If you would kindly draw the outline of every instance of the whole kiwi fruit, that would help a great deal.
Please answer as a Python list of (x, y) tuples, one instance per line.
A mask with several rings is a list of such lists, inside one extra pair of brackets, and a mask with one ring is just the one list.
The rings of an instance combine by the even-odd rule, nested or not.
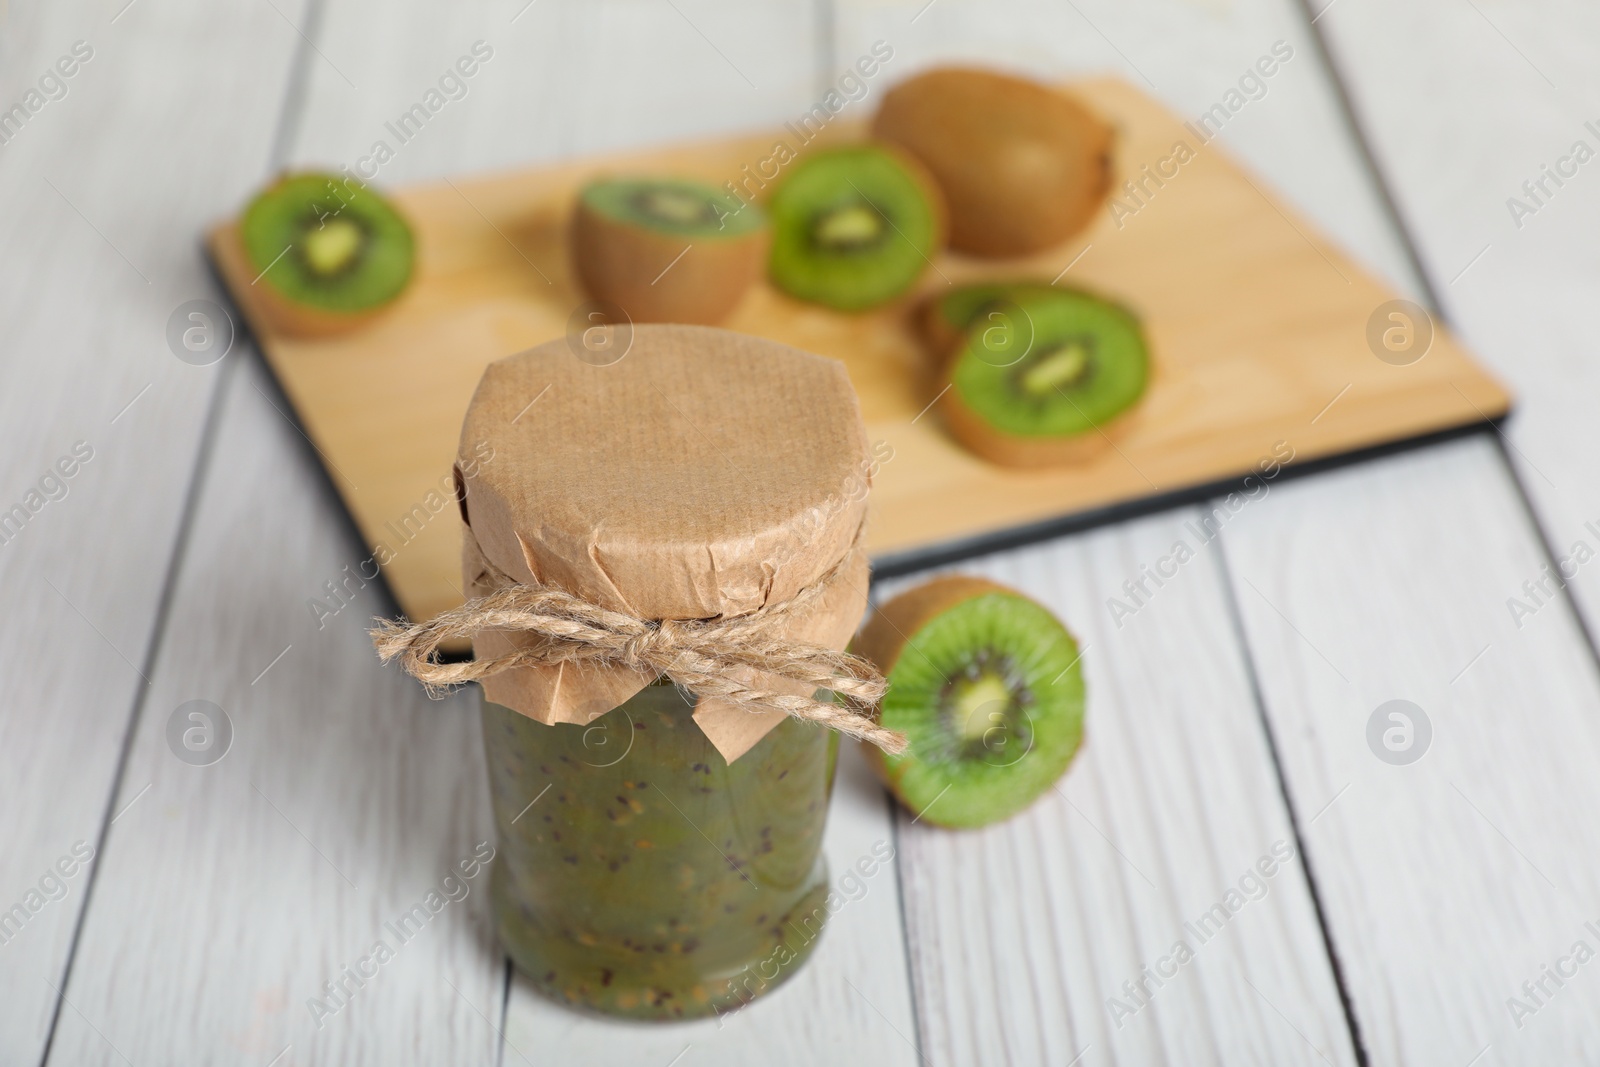
[(872, 124), (873, 136), (903, 148), (924, 163), (942, 189), (950, 211), (950, 247), (976, 256), (1000, 258), (1026, 255), (1057, 245), (1084, 226), (1107, 193), (1110, 184), (1113, 132), (1110, 126), (1067, 95), (1033, 81), (981, 69), (947, 67), (930, 70), (897, 85), (888, 92)]

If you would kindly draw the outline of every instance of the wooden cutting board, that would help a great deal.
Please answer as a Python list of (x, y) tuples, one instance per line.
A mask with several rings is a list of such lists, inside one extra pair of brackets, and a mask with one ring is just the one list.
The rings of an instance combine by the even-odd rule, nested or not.
[[(1509, 395), (1440, 330), (1422, 359), (1404, 366), (1378, 359), (1368, 344), (1369, 320), (1394, 295), (1166, 108), (1120, 80), (1093, 80), (1066, 87), (1118, 126), (1115, 189), (1130, 179), (1143, 183), (1136, 196), (1124, 192), (1067, 244), (1028, 260), (997, 262), (944, 254), (926, 274), (917, 297), (981, 278), (1052, 280), (1101, 292), (1144, 317), (1155, 369), (1137, 424), (1108, 451), (1084, 464), (1039, 473), (1002, 470), (970, 456), (947, 435), (931, 403), (938, 389), (907, 319), (912, 298), (867, 314), (845, 315), (799, 303), (761, 284), (723, 325), (843, 360), (860, 397), (869, 435), (886, 459), (874, 484), (869, 544), (875, 559), (896, 558), (1038, 523), (1237, 478), (1291, 449), (1297, 464), (1496, 418), (1509, 409)], [(799, 150), (797, 132), (786, 128), (762, 134), (389, 191), (417, 229), (419, 257), (413, 285), (396, 307), (360, 331), (329, 340), (299, 341), (274, 332), (261, 315), (249, 270), (215, 228), (208, 239), (217, 267), (408, 616), (423, 619), (460, 602), (458, 518), (448, 491), (461, 417), (487, 363), (563, 334), (585, 296), (577, 286), (566, 253), (566, 225), (575, 192), (588, 177), (605, 172), (679, 173), (722, 183), (756, 172), (780, 142)], [(863, 137), (863, 123), (840, 119), (805, 148)]]

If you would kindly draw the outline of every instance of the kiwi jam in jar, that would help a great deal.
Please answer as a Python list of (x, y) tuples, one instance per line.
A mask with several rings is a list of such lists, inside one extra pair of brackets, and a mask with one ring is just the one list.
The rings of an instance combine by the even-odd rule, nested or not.
[(514, 962), (543, 993), (562, 1001), (612, 1014), (654, 1018), (687, 1017), (732, 1010), (791, 975), (813, 948), (826, 912), (827, 874), (821, 847), (839, 735), (798, 719), (786, 719), (730, 765), (691, 719), (692, 697), (671, 684), (658, 682), (589, 724), (543, 724), (486, 700), (483, 725), (500, 852), (491, 881), (502, 942)]
[(591, 359), (575, 351), (595, 330), (499, 361), (487, 368), (464, 421), (456, 473), (463, 520), (465, 613), (490, 603), (471, 632), (498, 849), (491, 885), (497, 928), (506, 953), (544, 995), (575, 1008), (651, 1020), (723, 1015), (778, 987), (802, 966), (822, 933), (829, 890), (822, 844), (839, 735), (803, 716), (844, 723), (815, 685), (841, 679), (802, 671), (784, 656), (836, 653), (847, 645), (865, 612), (868, 568), (861, 540), (872, 468), (857, 400), (842, 364), (772, 342), (706, 327), (641, 323), (604, 338)]

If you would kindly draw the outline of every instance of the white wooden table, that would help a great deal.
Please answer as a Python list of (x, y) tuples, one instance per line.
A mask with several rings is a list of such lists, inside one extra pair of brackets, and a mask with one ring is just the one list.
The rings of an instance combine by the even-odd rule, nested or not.
[[(0, 544), (0, 909), (23, 908), (0, 942), (0, 1064), (916, 1064), (1571, 1064), (1600, 1062), (1600, 967), (1574, 946), (1600, 950), (1600, 698), (1593, 630), (1600, 607), (1600, 565), (1579, 565), (1564, 592), (1525, 593), (1557, 559), (1600, 548), (1600, 354), (1591, 323), (1600, 295), (1600, 162), (1561, 163), (1577, 140), (1599, 149), (1600, 9), (1566, 0), (1149, 0), (465, 0), (443, 5), (351, 0), (64, 0), (0, 3), (0, 108), (25, 105), (0, 147), (0, 511), (40, 490), (45, 502)], [(167, 319), (183, 301), (220, 298), (199, 253), (199, 233), (282, 165), (353, 162), (477, 40), (494, 58), (380, 173), (384, 185), (769, 124), (799, 116), (876, 40), (895, 50), (871, 91), (936, 59), (971, 58), (1046, 75), (1121, 72), (1190, 117), (1209, 109), (1279, 40), (1294, 56), (1226, 126), (1218, 143), (1373, 269), (1436, 311), (1518, 391), (1519, 408), (1502, 433), (1489, 432), (1271, 486), (1133, 617), (1114, 622), (1105, 602), (1188, 531), (1203, 504), (964, 563), (1035, 593), (1080, 633), (1091, 690), (1088, 748), (1059, 789), (1021, 817), (983, 832), (949, 833), (910, 822), (847, 757), (826, 842), (836, 872), (887, 840), (898, 858), (835, 918), (813, 962), (789, 984), (724, 1024), (609, 1024), (546, 1005), (509, 972), (493, 944), (481, 890), (447, 909), (334, 1016), (316, 1020), (306, 1006), (448, 867), (492, 834), (472, 698), (436, 703), (373, 659), (362, 625), (385, 606), (373, 588), (320, 629), (306, 602), (364, 554), (286, 405), (246, 342), (210, 367), (179, 362), (166, 345)], [(221, 761), (197, 767), (175, 758), (166, 734), (179, 705), (199, 698), (224, 708), (234, 735)], [(1368, 748), (1368, 718), (1393, 698), (1422, 707), (1433, 735), (1420, 762), (1390, 766)], [(93, 455), (60, 484), (44, 476), (77, 447)], [(1229, 919), (1189, 932), (1220, 901)]]

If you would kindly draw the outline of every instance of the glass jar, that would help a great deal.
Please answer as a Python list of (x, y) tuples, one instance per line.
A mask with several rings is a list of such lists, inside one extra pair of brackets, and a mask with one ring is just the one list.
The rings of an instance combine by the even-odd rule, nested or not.
[[(462, 528), (463, 613), (448, 628), (470, 632), (483, 693), (485, 746), (500, 848), (491, 881), (501, 939), (512, 960), (555, 1000), (611, 1014), (665, 1019), (728, 1013), (788, 978), (813, 950), (828, 912), (822, 840), (837, 748), (836, 735), (801, 718), (750, 714), (761, 693), (795, 693), (794, 670), (748, 667), (750, 641), (842, 651), (865, 612), (869, 564), (862, 542), (874, 459), (845, 365), (768, 340), (708, 327), (639, 322), (619, 351), (593, 363), (565, 336), (487, 366), (463, 421), (455, 469)], [(570, 597), (571, 612), (625, 642), (611, 641), (588, 626), (553, 626), (567, 608), (504, 612), (498, 596), (521, 587)], [(692, 647), (701, 667), (683, 672), (709, 694), (700, 708), (672, 683), (637, 688), (643, 670), (665, 674)], [(690, 644), (669, 656), (659, 628), (668, 623), (707, 623), (678, 629)]]
[(730, 766), (692, 718), (693, 696), (660, 681), (586, 725), (546, 725), (485, 699), (483, 730), (500, 852), (491, 879), (500, 939), (514, 962), (544, 994), (573, 1006), (638, 1018), (667, 1019), (729, 1013), (788, 978), (812, 951), (826, 916), (827, 870), (821, 847), (837, 752), (837, 733), (788, 717)]

